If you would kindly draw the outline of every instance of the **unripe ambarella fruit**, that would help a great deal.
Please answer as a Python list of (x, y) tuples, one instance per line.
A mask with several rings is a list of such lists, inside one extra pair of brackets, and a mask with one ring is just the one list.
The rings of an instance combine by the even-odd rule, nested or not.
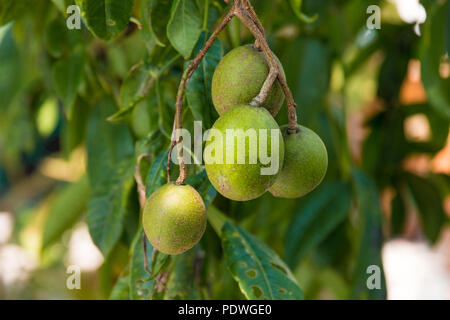
[(213, 126), (209, 133), (204, 151), (204, 160), (207, 174), (209, 179), (217, 191), (227, 198), (238, 201), (246, 201), (260, 197), (274, 183), (277, 176), (282, 167), (284, 159), (284, 143), (279, 126), (267, 110), (263, 108), (241, 105), (232, 108), (220, 117)]
[(193, 187), (186, 185), (177, 185), (169, 183), (163, 186), (153, 193), (146, 201), (143, 213), (143, 225), (145, 233), (151, 244), (160, 252), (173, 255), (182, 253), (194, 247), (200, 240), (205, 230), (207, 221), (205, 204), (199, 193)]
[(285, 198), (298, 198), (308, 193), (318, 186), (323, 179), (326, 173), (328, 164), (328, 157), (326, 147), (318, 135), (310, 129), (299, 125), (298, 127), (299, 131), (294, 134), (287, 134), (287, 126), (281, 127), (285, 141), (285, 153), (284, 166), (274, 184), (269, 190), (274, 196)]
[[(264, 56), (263, 52), (254, 49), (253, 45), (246, 45), (234, 49), (225, 55), (215, 70), (212, 81), (212, 95), (213, 103), (220, 116), (232, 107), (242, 104), (249, 104), (259, 93), (269, 73), (269, 67)], [(275, 117), (279, 111), (284, 101), (284, 94), (281, 86), (278, 81), (275, 81), (266, 100), (260, 105), (267, 109)], [(281, 64), (278, 60), (281, 70), (285, 74)]]

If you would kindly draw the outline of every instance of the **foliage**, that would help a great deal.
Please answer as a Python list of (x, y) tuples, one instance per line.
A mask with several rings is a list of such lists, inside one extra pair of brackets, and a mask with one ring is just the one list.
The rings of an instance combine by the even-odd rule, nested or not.
[[(386, 12), (396, 10), (382, 1), (350, 0), (254, 1), (255, 9), (263, 21), (271, 47), (283, 63), (289, 85), (298, 104), (299, 123), (315, 130), (325, 142), (329, 156), (329, 169), (322, 186), (307, 196), (294, 200), (279, 200), (269, 194), (247, 203), (232, 202), (216, 194), (201, 167), (190, 165), (188, 182), (200, 192), (207, 206), (210, 224), (200, 244), (190, 251), (171, 258), (155, 251), (147, 241), (144, 257), (139, 201), (135, 178), (137, 162), (148, 196), (167, 181), (166, 166), (178, 83), (187, 64), (199, 51), (228, 5), (222, 0), (77, 0), (83, 19), (82, 31), (65, 29), (66, 7), (75, 2), (70, 0), (36, 1), (6, 1), (0, 1), (0, 177), (4, 171), (9, 179), (0, 179), (0, 192), (34, 170), (50, 153), (68, 159), (81, 148), (87, 151), (87, 175), (53, 190), (41, 232), (41, 259), (57, 247), (66, 232), (81, 220), (87, 223), (93, 241), (103, 254), (106, 262), (98, 272), (102, 285), (101, 294), (93, 297), (117, 299), (214, 299), (285, 299), (320, 298), (326, 292), (339, 299), (351, 298), (382, 299), (387, 296), (384, 280), (381, 290), (367, 290), (366, 283), (368, 265), (381, 265), (381, 246), (386, 238), (401, 233), (405, 225), (407, 204), (417, 208), (425, 237), (434, 244), (448, 220), (441, 204), (450, 191), (450, 180), (447, 175), (428, 172), (419, 176), (404, 167), (404, 160), (418, 153), (434, 157), (445, 145), (449, 132), (450, 110), (450, 78), (440, 76), (439, 67), (450, 50), (449, 1), (423, 1), (428, 15), (421, 37), (414, 34), (413, 26), (404, 24), (397, 18), (384, 18), (380, 30), (367, 30), (367, 5), (380, 4)], [(210, 95), (212, 74), (224, 53), (253, 40), (239, 22), (233, 21), (214, 44), (189, 82), (183, 116), (184, 126), (192, 131), (194, 120), (202, 120), (206, 130), (218, 119)], [(419, 59), (427, 99), (410, 105), (400, 98), (410, 59)], [(381, 101), (382, 108), (370, 111), (360, 157), (352, 155), (348, 117), (356, 111), (368, 110), (372, 101)], [(410, 141), (403, 129), (408, 117), (422, 114), (430, 124), (431, 135), (427, 141)], [(48, 99), (58, 99), (57, 108), (49, 109), (57, 119), (46, 136), (37, 128), (49, 118), (37, 116)], [(380, 195), (388, 189), (393, 191), (392, 220), (383, 215), (379, 202)], [(280, 125), (287, 124), (287, 114), (285, 106), (276, 119)], [(62, 265), (60, 257), (47, 264)], [(150, 276), (144, 268), (144, 259), (148, 260)], [(172, 165), (172, 175), (177, 175), (177, 167)], [(44, 202), (45, 193), (37, 197)]]

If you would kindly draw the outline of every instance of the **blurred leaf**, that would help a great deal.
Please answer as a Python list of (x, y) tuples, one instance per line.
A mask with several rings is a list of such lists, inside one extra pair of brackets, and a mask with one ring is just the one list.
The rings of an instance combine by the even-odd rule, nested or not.
[(4, 112), (12, 102), (22, 86), (22, 76), (23, 64), (19, 50), (13, 36), (13, 24), (11, 23), (4, 26), (0, 27), (0, 92), (1, 101), (0, 106), (0, 111)]
[(87, 220), (92, 239), (106, 257), (111, 252), (122, 233), (126, 216), (130, 213), (128, 206), (129, 196), (134, 186), (134, 172), (135, 168), (133, 144), (128, 128), (122, 125), (112, 125), (106, 121), (106, 116), (111, 113), (114, 108), (114, 103), (107, 97), (95, 108), (88, 124), (87, 146), (88, 154), (88, 174), (92, 190), (92, 196), (89, 203)]
[[(223, 49), (219, 39), (217, 39), (213, 44), (203, 59), (198, 68), (193, 74), (187, 86), (186, 93), (188, 104), (194, 116), (194, 120), (202, 122), (204, 128), (210, 128), (212, 124), (211, 114), (214, 109), (211, 93), (211, 89), (212, 79), (215, 69), (222, 58), (223, 53)], [(196, 55), (203, 47), (208, 39), (206, 31), (201, 34), (201, 35), (193, 54)], [(184, 68), (187, 68), (188, 63), (187, 61)]]
[(174, 266), (169, 279), (167, 283), (167, 287), (164, 299), (175, 300), (197, 300), (201, 299), (201, 295), (199, 285), (199, 276), (197, 268), (197, 264), (201, 262), (199, 255), (201, 253), (196, 249), (192, 249), (180, 255), (174, 256), (173, 260)]
[(30, 5), (29, 0), (2, 0), (0, 3), (0, 26), (5, 24), (14, 19), (23, 15), (23, 14), (29, 6)]
[(130, 299), (129, 276), (130, 278), (129, 271), (129, 267), (127, 266), (126, 268), (119, 277), (111, 292), (111, 294), (109, 298), (109, 300), (128, 300)]
[(411, 192), (419, 211), (423, 229), (423, 231), (427, 238), (433, 243), (437, 241), (442, 227), (444, 223), (446, 215), (443, 209), (443, 200), (440, 195), (439, 191), (431, 181), (409, 173), (406, 177)]
[(54, 4), (61, 12), (64, 15), (68, 14), (66, 12), (67, 8), (70, 3), (71, 0), (51, 0)]
[[(379, 200), (378, 192), (373, 182), (362, 172), (354, 168), (353, 175), (355, 192), (359, 216), (359, 222), (357, 228), (359, 236), (357, 258), (352, 278), (353, 286), (351, 297), (353, 299), (361, 299), (365, 298), (372, 299), (386, 299), (386, 286), (382, 261), (381, 258), (381, 249), (383, 240), (381, 227), (382, 221), (382, 215)], [(367, 272), (367, 268), (372, 265), (379, 267), (381, 271), (381, 289), (368, 290), (367, 281), (370, 275)]]
[(423, 115), (427, 118), (431, 132), (429, 140), (423, 141), (407, 141), (410, 153), (420, 153), (424, 152), (433, 154), (439, 152), (446, 145), (449, 132), (450, 123), (449, 119), (442, 117), (440, 113), (429, 104), (421, 104), (419, 105), (410, 105), (406, 106), (401, 109), (405, 113), (404, 117), (406, 118), (413, 115)]
[[(142, 227), (137, 234), (133, 243), (131, 251), (130, 274), (129, 281), (130, 295), (130, 299), (135, 300), (147, 300), (151, 298), (153, 294), (155, 283), (155, 276), (169, 263), (170, 257), (157, 251), (154, 263), (152, 265), (152, 257), (154, 253), (153, 248), (147, 238), (143, 238), (144, 233)], [(152, 276), (148, 274), (145, 268), (144, 252), (143, 241), (146, 241), (146, 252), (148, 268), (153, 274)]]
[(62, 146), (63, 152), (65, 157), (68, 158), (71, 152), (85, 140), (88, 121), (91, 111), (91, 107), (88, 102), (81, 98), (82, 97), (77, 97), (73, 107), (72, 117), (70, 119), (66, 119), (63, 123), (62, 136)]
[(133, 67), (125, 79), (121, 87), (120, 96), (120, 105), (122, 109), (130, 107), (132, 105), (134, 105), (144, 97), (148, 92), (150, 88), (152, 83), (151, 81), (154, 77), (150, 65), (141, 62), (134, 67)]
[(191, 56), (192, 51), (196, 44), (201, 33), (201, 27), (202, 25), (198, 7), (194, 1), (190, 0), (174, 0), (172, 6), (170, 19), (167, 26), (167, 35), (169, 40), (174, 48), (187, 59)]
[(141, 9), (143, 29), (143, 33), (146, 40), (150, 47), (156, 45), (164, 47), (167, 42), (167, 28), (169, 17), (168, 12), (170, 12), (172, 4), (172, 1), (168, 0), (145, 0), (141, 5)]
[(210, 205), (215, 198), (217, 194), (217, 192), (207, 177), (206, 170), (203, 170), (195, 175), (190, 175), (186, 180), (186, 184), (193, 186), (201, 195), (206, 207)]
[(287, 79), (293, 93), (295, 100), (299, 102), (299, 106), (297, 110), (299, 117), (305, 125), (315, 120), (322, 106), (328, 90), (331, 69), (330, 56), (328, 49), (322, 41), (312, 38), (303, 38), (291, 42), (281, 60), (284, 66), (288, 66), (285, 70)]
[(399, 193), (397, 193), (395, 197), (392, 199), (391, 206), (391, 221), (392, 233), (395, 237), (395, 235), (400, 235), (404, 229), (404, 227), (406, 219), (406, 213), (405, 208), (402, 197), (401, 197)]
[(44, 42), (46, 46), (48, 52), (55, 58), (59, 58), (63, 55), (68, 53), (73, 50), (77, 43), (80, 43), (82, 39), (82, 30), (69, 30), (66, 25), (65, 20), (59, 17), (48, 24), (45, 29), (44, 38)]
[(315, 15), (311, 17), (303, 13), (301, 10), (303, 0), (289, 0), (289, 1), (294, 12), (297, 17), (302, 21), (308, 23), (314, 22), (318, 17), (318, 15)]
[(70, 54), (53, 65), (52, 72), (53, 85), (57, 94), (62, 101), (67, 113), (68, 118), (71, 118), (73, 110), (73, 105), (83, 80), (85, 60), (83, 49), (79, 47)]
[(86, 207), (90, 192), (89, 183), (87, 177), (83, 176), (79, 181), (69, 184), (56, 194), (48, 213), (43, 230), (42, 247), (44, 249), (50, 244), (60, 239), (60, 238), (64, 232), (72, 227), (86, 208)]
[(108, 120), (114, 122), (121, 122), (130, 118), (137, 104), (143, 100), (148, 95), (155, 78), (151, 71), (150, 66), (141, 62), (131, 70), (121, 87), (120, 94), (120, 101), (121, 109), (109, 117)]
[(443, 2), (435, 2), (427, 13), (428, 17), (423, 29), (423, 34), (420, 47), (421, 71), (423, 84), (427, 93), (427, 96), (431, 104), (440, 114), (448, 119), (450, 118), (450, 96), (449, 92), (450, 80), (441, 78), (439, 72), (441, 62), (447, 51), (446, 42), (450, 33), (448, 30), (448, 17), (450, 10), (450, 1)]
[(161, 131), (167, 138), (171, 137), (173, 126), (173, 115), (171, 111), (170, 106), (165, 98), (164, 93), (164, 88), (159, 80), (156, 80), (154, 85), (155, 85), (156, 94), (158, 107), (158, 113), (159, 117), (158, 121), (159, 127)]
[(82, 15), (89, 29), (98, 37), (104, 40), (110, 40), (116, 37), (125, 29), (129, 22), (133, 10), (134, 0), (76, 0), (77, 5), (79, 5), (81, 9)]
[(296, 266), (299, 262), (310, 250), (316, 246), (347, 217), (350, 209), (350, 192), (347, 185), (343, 183), (336, 182), (326, 184), (316, 191), (306, 204), (301, 207), (293, 218), (286, 239), (286, 248), (285, 255), (287, 258), (287, 263), (292, 267)]
[(290, 300), (295, 299), (303, 299), (303, 294), (290, 270), (278, 256), (268, 247), (256, 238), (230, 222), (226, 222), (222, 230), (222, 243), (226, 262), (230, 271), (235, 279), (239, 284), (241, 290), (247, 299), (269, 299), (273, 300), (278, 299)]
[(167, 183), (167, 175), (166, 168), (168, 156), (168, 151), (165, 151), (158, 155), (158, 156), (154, 161), (151, 167), (145, 180), (146, 194), (147, 198), (160, 187)]

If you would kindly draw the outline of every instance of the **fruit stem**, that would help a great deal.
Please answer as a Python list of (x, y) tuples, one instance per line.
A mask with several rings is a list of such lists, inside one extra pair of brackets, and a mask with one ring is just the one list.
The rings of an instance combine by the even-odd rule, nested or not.
[[(287, 101), (288, 111), (288, 134), (292, 134), (298, 132), (296, 105), (291, 91), (277, 61), (266, 40), (265, 35), (265, 30), (249, 0), (234, 0), (232, 7), (224, 17), (220, 24), (214, 31), (204, 46), (194, 59), (190, 63), (183, 73), (179, 86), (175, 106), (176, 109), (170, 146), (166, 170), (167, 170), (168, 181), (170, 184), (170, 168), (172, 153), (175, 146), (178, 145), (177, 151), (177, 156), (180, 169), (179, 175), (176, 181), (178, 185), (184, 184), (187, 177), (187, 168), (183, 158), (182, 136), (178, 133), (182, 128), (182, 117), (183, 101), (186, 89), (190, 79), (199, 66), (202, 60), (220, 33), (232, 19), (236, 15), (255, 37), (255, 48), (259, 50), (263, 51), (270, 68), (269, 74), (261, 89), (260, 93), (252, 100), (251, 105), (259, 106), (267, 97), (277, 78), (281, 85)], [(225, 0), (227, 4), (231, 0)]]
[(249, 0), (235, 0), (234, 7), (236, 7), (236, 12), (235, 14), (250, 31), (254, 36), (256, 40), (255, 47), (259, 47), (263, 51), (270, 68), (270, 72), (259, 94), (251, 103), (256, 104), (260, 103), (261, 99), (265, 100), (274, 82), (273, 78), (275, 75), (283, 89), (287, 102), (288, 110), (288, 133), (291, 134), (298, 132), (296, 105), (291, 91), (287, 83), (286, 79), (279, 66), (274, 55), (267, 42), (265, 37), (264, 30), (260, 21)]
[(178, 131), (182, 129), (182, 117), (183, 101), (187, 85), (194, 72), (199, 66), (202, 60), (216, 39), (219, 34), (234, 16), (235, 14), (235, 3), (230, 11), (225, 16), (222, 21), (212, 34), (204, 46), (194, 59), (189, 64), (187, 68), (184, 72), (178, 89), (175, 107), (176, 110), (171, 144), (168, 157), (167, 168), (168, 181), (170, 182), (170, 165), (172, 152), (175, 145), (178, 145), (178, 160), (180, 167), (180, 172), (175, 184), (184, 184), (187, 177), (187, 169), (183, 157), (183, 153), (182, 138)]

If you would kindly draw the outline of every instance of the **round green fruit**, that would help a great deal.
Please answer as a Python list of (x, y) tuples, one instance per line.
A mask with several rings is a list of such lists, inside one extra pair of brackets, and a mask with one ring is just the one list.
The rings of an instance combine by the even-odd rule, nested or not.
[(285, 153), (284, 166), (274, 184), (269, 190), (274, 196), (284, 198), (298, 198), (308, 193), (317, 187), (323, 179), (326, 173), (328, 164), (328, 157), (326, 147), (318, 135), (310, 129), (299, 125), (298, 127), (299, 131), (294, 134), (287, 134), (287, 126), (282, 126), (281, 129), (283, 133), (285, 144)]
[(152, 245), (160, 252), (171, 255), (180, 254), (194, 247), (200, 240), (205, 230), (207, 221), (205, 205), (199, 193), (193, 187), (185, 185), (166, 184), (160, 188), (149, 197), (146, 202), (143, 213), (143, 225), (146, 236)]
[[(257, 50), (251, 45), (246, 45), (234, 49), (225, 55), (215, 70), (212, 81), (212, 93), (213, 103), (219, 115), (222, 115), (232, 107), (242, 104), (249, 104), (259, 93), (269, 73), (269, 67), (263, 53)], [(261, 106), (266, 108), (274, 118), (279, 111), (284, 101), (284, 94), (281, 86), (277, 80), (273, 86), (267, 98)], [(281, 70), (285, 74), (281, 64), (278, 60)]]
[(284, 144), (281, 132), (277, 123), (266, 109), (245, 105), (241, 105), (232, 108), (218, 119), (209, 132), (204, 152), (204, 160), (207, 174), (209, 179), (217, 191), (227, 198), (238, 201), (245, 201), (257, 198), (267, 191), (274, 182), (283, 165), (284, 157)]

